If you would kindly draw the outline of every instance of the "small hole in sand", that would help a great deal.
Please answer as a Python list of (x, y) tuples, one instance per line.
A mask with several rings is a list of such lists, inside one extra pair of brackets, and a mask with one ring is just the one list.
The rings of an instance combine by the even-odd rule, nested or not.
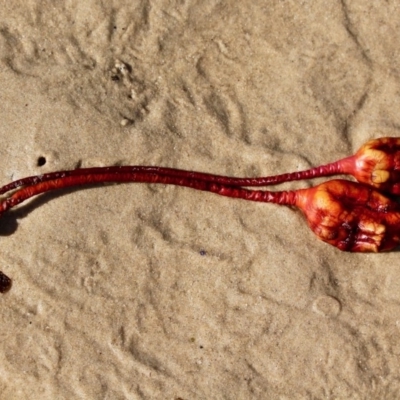
[(46, 158), (42, 156), (38, 158), (37, 162), (37, 166), (40, 166), (38, 167), (45, 165), (46, 163)]

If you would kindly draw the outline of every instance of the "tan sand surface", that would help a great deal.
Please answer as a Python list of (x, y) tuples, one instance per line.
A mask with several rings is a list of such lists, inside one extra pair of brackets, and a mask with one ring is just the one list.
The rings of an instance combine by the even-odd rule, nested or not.
[[(45, 195), (1, 217), (0, 269), (14, 280), (12, 290), (0, 297), (0, 399), (400, 399), (400, 261), (398, 252), (383, 254), (346, 254), (316, 239), (298, 211), (289, 208), (225, 198), (184, 188), (136, 184), (100, 186)], [(14, 0), (0, 3), (0, 183), (55, 170), (108, 165), (160, 165), (237, 176), (258, 176), (303, 169), (350, 155), (369, 138), (400, 135), (400, 2), (394, 1), (201, 0), (30, 1)], [(287, 188), (306, 187), (310, 182), (283, 185)]]

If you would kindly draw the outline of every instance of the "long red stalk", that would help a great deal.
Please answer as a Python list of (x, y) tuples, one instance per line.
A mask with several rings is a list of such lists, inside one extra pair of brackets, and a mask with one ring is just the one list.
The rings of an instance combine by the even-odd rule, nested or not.
[(310, 169), (309, 170), (264, 177), (242, 177), (231, 177), (220, 175), (164, 167), (152, 166), (118, 166), (102, 167), (84, 168), (52, 172), (39, 175), (31, 176), (14, 181), (0, 188), (0, 195), (20, 187), (62, 178), (74, 176), (112, 174), (116, 175), (123, 174), (150, 174), (154, 173), (159, 175), (191, 179), (231, 186), (256, 187), (266, 186), (294, 180), (309, 179), (320, 176), (333, 175), (343, 173), (342, 169), (342, 164), (336, 162), (330, 164)]
[(192, 179), (232, 186), (258, 187), (279, 184), (284, 182), (343, 174), (351, 175), (361, 182), (386, 192), (394, 194), (400, 194), (400, 138), (391, 138), (386, 137), (372, 140), (368, 142), (359, 149), (356, 154), (328, 164), (300, 171), (264, 177), (258, 177), (252, 178), (248, 177), (238, 178), (172, 168), (147, 166), (118, 166), (87, 168), (54, 172), (23, 178), (10, 183), (0, 188), (0, 195), (20, 187), (56, 179), (72, 176), (103, 174), (107, 173), (116, 175), (120, 174), (151, 173), (167, 176)]

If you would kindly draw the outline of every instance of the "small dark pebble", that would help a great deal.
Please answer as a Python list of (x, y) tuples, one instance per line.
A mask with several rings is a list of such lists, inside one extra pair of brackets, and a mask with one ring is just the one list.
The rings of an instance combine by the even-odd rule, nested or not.
[(12, 283), (11, 279), (2, 272), (0, 270), (0, 293), (5, 293), (11, 289)]
[(202, 256), (205, 256), (206, 255), (206, 251), (204, 250), (200, 250), (199, 254)]

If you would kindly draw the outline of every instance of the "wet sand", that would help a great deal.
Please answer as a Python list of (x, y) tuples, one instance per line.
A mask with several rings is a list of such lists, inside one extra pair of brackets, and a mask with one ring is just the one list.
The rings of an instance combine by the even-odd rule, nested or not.
[[(2, 217), (0, 269), (14, 280), (12, 289), (0, 298), (0, 399), (398, 399), (400, 395), (400, 272), (399, 253), (375, 254), (346, 254), (316, 239), (297, 210), (225, 198), (184, 188), (138, 184), (99, 186), (44, 195)], [(399, 6), (394, 2), (317, 2), (301, 4), (296, 1), (117, 1), (111, 2), (4, 2), (0, 7), (0, 177), (2, 184), (22, 177), (57, 170), (106, 165), (159, 165), (234, 176), (260, 176), (304, 169), (350, 155), (371, 137), (400, 136), (400, 61)], [(308, 187), (315, 181), (286, 184), (282, 188)]]

